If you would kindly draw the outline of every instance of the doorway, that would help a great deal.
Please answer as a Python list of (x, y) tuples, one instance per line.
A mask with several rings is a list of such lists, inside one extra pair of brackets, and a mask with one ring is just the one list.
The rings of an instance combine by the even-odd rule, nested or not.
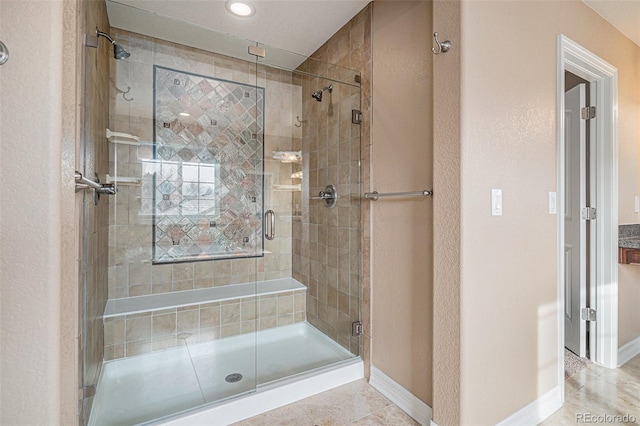
[(595, 219), (590, 215), (596, 208), (596, 186), (594, 181), (596, 160), (594, 145), (596, 139), (595, 106), (591, 108), (596, 102), (591, 102), (591, 90), (596, 91), (596, 82), (591, 83), (566, 70), (564, 87), (565, 99), (565, 163), (564, 184), (565, 190), (564, 233), (565, 241), (564, 248), (565, 270), (564, 280), (565, 288), (564, 322), (565, 332), (564, 346), (580, 358), (588, 358), (590, 345), (588, 340), (590, 323), (583, 315), (582, 309), (589, 307), (591, 298), (588, 290), (594, 288), (592, 280), (595, 276), (591, 268), (596, 266), (595, 242), (590, 239), (595, 236)]
[[(566, 322), (565, 315), (558, 315), (558, 356), (561, 361), (564, 357), (565, 341), (572, 341), (571, 332), (578, 337), (577, 343), (571, 343), (577, 352), (587, 353), (587, 341), (589, 349), (588, 354), (591, 361), (610, 368), (616, 368), (618, 351), (617, 326), (618, 315), (617, 274), (618, 173), (617, 148), (617, 69), (563, 35), (558, 35), (558, 42), (558, 227), (558, 311), (566, 314), (570, 310), (575, 326)], [(589, 89), (590, 106), (597, 107), (585, 111), (589, 119), (589, 132), (585, 123), (582, 131), (579, 121), (576, 130), (565, 113), (570, 104), (565, 96), (565, 90), (570, 88), (566, 80), (567, 72), (579, 78), (573, 96), (578, 98)], [(572, 150), (566, 133), (579, 133), (583, 131), (585, 141), (573, 167), (582, 168), (578, 181), (584, 184), (572, 190), (570, 182), (571, 165), (567, 154)], [(567, 238), (568, 229), (567, 214), (575, 215), (579, 210), (569, 211), (569, 206), (575, 202), (579, 205), (580, 218), (573, 237)], [(589, 313), (597, 320), (589, 322), (589, 326), (576, 318), (577, 310), (572, 306), (575, 299), (577, 307), (594, 309)], [(575, 263), (570, 260), (565, 247), (576, 242), (579, 247), (572, 255), (578, 255), (582, 261)], [(559, 362), (558, 377), (564, 395), (564, 363)], [(579, 279), (566, 279), (574, 273), (578, 273)], [(575, 287), (569, 289), (569, 282), (578, 283)], [(574, 264), (579, 265), (577, 270), (572, 268)], [(587, 146), (592, 147), (587, 156)], [(578, 198), (572, 201), (571, 194)], [(574, 296), (567, 297), (572, 291)]]

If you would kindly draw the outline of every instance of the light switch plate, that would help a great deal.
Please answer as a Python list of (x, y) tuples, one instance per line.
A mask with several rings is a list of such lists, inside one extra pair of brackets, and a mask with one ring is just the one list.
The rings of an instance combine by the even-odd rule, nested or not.
[(491, 204), (492, 216), (502, 216), (502, 189), (491, 189)]
[(549, 214), (557, 214), (557, 197), (556, 192), (549, 192)]
[(639, 196), (635, 196), (634, 199), (634, 211), (635, 213), (639, 213), (640, 211), (640, 198)]

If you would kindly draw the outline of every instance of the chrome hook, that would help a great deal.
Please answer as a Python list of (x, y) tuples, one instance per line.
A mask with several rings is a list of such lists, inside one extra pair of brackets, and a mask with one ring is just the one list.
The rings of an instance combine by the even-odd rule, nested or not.
[(126, 91), (120, 89), (116, 86), (115, 88), (118, 93), (122, 94), (124, 100), (129, 102), (134, 100), (131, 96), (129, 99), (126, 95), (130, 92), (131, 88), (128, 86)]
[(448, 40), (442, 42), (442, 43), (438, 41), (438, 33), (434, 32), (433, 36), (436, 44), (438, 48), (438, 50), (436, 50), (433, 46), (431, 50), (436, 55), (437, 55), (441, 53), (445, 53), (449, 51), (451, 48), (451, 42)]

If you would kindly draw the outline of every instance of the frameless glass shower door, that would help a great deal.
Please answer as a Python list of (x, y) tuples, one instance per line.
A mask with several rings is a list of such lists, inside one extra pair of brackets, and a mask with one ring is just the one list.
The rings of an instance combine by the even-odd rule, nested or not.
[[(102, 181), (117, 184), (117, 195), (99, 201), (109, 208), (100, 220), (104, 247), (104, 301), (96, 309), (95, 321), (103, 321), (104, 341), (94, 342), (105, 362), (96, 366), (100, 373), (90, 424), (135, 424), (178, 415), (186, 411), (254, 392), (262, 386), (358, 357), (360, 347), (357, 326), (360, 316), (360, 177), (359, 77), (351, 70), (237, 39), (245, 48), (233, 57), (226, 46), (215, 52), (202, 50), (123, 29), (111, 28), (110, 36), (132, 55), (120, 61), (107, 56), (108, 81), (94, 61), (88, 64), (91, 74), (100, 76), (107, 90), (88, 103), (88, 110), (106, 98), (110, 109), (103, 122), (92, 127), (91, 138), (101, 150)], [(133, 16), (140, 11), (121, 4)]]

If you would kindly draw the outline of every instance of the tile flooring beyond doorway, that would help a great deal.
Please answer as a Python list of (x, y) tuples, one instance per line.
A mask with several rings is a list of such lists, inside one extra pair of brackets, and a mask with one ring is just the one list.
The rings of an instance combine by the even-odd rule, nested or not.
[(385, 425), (394, 426), (410, 426), (419, 425), (415, 421), (368, 384), (362, 379), (319, 394), (234, 424), (238, 426), (290, 425), (294, 426), (329, 426), (340, 425), (363, 426)]
[[(618, 369), (609, 369), (592, 363), (565, 381), (565, 403), (562, 408), (542, 424), (551, 426), (560, 425), (571, 425), (597, 422), (585, 420), (587, 415), (600, 416), (604, 415), (615, 416), (635, 416), (635, 422), (631, 421), (625, 424), (640, 424), (640, 354)], [(612, 422), (618, 425), (622, 422)], [(599, 423), (613, 423), (600, 421)]]

